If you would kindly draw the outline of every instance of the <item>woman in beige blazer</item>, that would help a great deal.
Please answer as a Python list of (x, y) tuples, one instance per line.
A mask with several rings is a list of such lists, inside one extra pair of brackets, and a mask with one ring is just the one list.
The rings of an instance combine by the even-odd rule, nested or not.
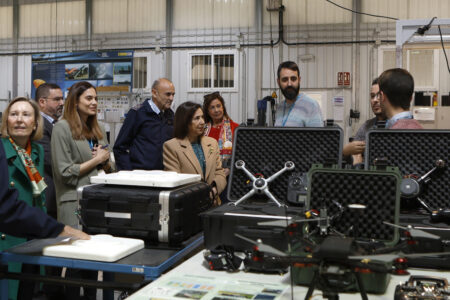
[(163, 160), (165, 170), (189, 174), (200, 174), (203, 180), (207, 182), (211, 187), (211, 191), (210, 198), (214, 201), (214, 205), (220, 205), (220, 200), (218, 196), (225, 188), (226, 184), (226, 177), (221, 162), (218, 144), (216, 140), (207, 136), (203, 136), (205, 123), (203, 111), (200, 105), (192, 102), (184, 102), (177, 108), (174, 119), (174, 138), (164, 143), (163, 152)]

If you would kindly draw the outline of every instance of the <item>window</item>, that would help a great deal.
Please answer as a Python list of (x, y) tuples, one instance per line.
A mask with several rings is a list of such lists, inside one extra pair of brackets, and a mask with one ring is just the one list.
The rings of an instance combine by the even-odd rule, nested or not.
[(235, 63), (236, 56), (235, 52), (216, 52), (212, 53), (190, 53), (190, 86), (191, 90), (208, 90), (212, 89), (229, 90), (233, 90), (237, 89), (237, 84), (236, 80), (237, 76), (237, 67)]

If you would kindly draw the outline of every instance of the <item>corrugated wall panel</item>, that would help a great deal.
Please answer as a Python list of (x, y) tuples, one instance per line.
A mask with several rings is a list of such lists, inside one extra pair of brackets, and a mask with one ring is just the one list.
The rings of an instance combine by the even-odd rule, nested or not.
[[(379, 0), (375, 1), (371, 0), (362, 0), (361, 8), (363, 12), (370, 14), (385, 16), (392, 17), (390, 18), (406, 19), (408, 15), (409, 9), (409, 0), (398, 0), (394, 1), (388, 0)], [(361, 19), (363, 23), (380, 23), (395, 22), (394, 20), (390, 20), (385, 18), (378, 18), (370, 16), (362, 15)]]
[(32, 67), (31, 62), (31, 56), (27, 55), (28, 56), (18, 56), (18, 83), (17, 90), (18, 96), (23, 96), (30, 97), (31, 93), (31, 71)]
[(128, 32), (147, 31), (161, 31), (165, 29), (166, 4), (166, 0), (128, 0)]
[(409, 8), (410, 13), (407, 19), (425, 19), (434, 17), (443, 18), (450, 18), (450, 5), (448, 0), (410, 0), (410, 10)]
[(0, 39), (3, 38), (12, 38), (13, 34), (13, 10), (12, 6), (0, 6)]
[(127, 7), (128, 1), (118, 0), (93, 0), (93, 33), (97, 34), (106, 33), (116, 33), (127, 32), (127, 27), (128, 21), (127, 19), (128, 15), (126, 12), (128, 11)]
[(0, 77), (0, 99), (7, 99), (9, 96), (9, 92), (13, 93), (12, 92), (12, 70), (13, 58), (9, 56), (0, 56), (0, 64), (1, 68)]
[(192, 0), (188, 1), (184, 0), (174, 0), (174, 30), (211, 29), (218, 29), (223, 28), (225, 29), (241, 27), (249, 27), (254, 25), (255, 7), (255, 0)]
[(67, 2), (32, 4), (20, 5), (20, 37), (24, 38), (29, 37), (39, 37), (61, 35), (74, 35), (83, 34), (85, 31), (85, 1), (72, 1)]

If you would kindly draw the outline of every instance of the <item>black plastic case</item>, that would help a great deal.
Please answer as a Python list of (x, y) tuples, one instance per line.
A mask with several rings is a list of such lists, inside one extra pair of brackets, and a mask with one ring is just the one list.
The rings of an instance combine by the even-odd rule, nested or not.
[[(288, 128), (274, 127), (270, 128), (250, 127), (238, 127), (235, 132), (232, 158), (231, 171), (228, 184), (228, 198), (232, 201), (238, 200), (252, 189), (252, 184), (244, 172), (235, 167), (235, 162), (239, 160), (244, 161), (247, 168), (253, 175), (268, 178), (283, 168), (287, 161), (295, 162), (295, 169), (284, 173), (268, 185), (270, 190), (277, 200), (285, 202), (287, 198), (287, 190), (289, 178), (293, 173), (307, 173), (313, 163), (328, 163), (341, 164), (342, 156), (343, 133), (341, 128), (337, 126), (321, 128)], [(255, 195), (252, 199), (261, 200), (267, 197)]]
[(191, 236), (201, 231), (201, 220), (199, 214), (210, 207), (209, 194), (209, 185), (203, 182), (199, 182), (170, 189), (98, 184), (85, 186), (79, 189), (78, 192), (83, 230), (91, 234), (107, 233), (112, 235), (144, 239), (149, 244), (155, 244), (161, 242), (176, 245), (182, 242)]
[(278, 220), (283, 222), (293, 216), (303, 215), (303, 208), (299, 208), (291, 207), (287, 208), (283, 207), (278, 207), (272, 204), (247, 204), (238, 206), (230, 205), (223, 205), (208, 211), (202, 214), (204, 231), (204, 240), (205, 248), (213, 250), (219, 247), (230, 247), (237, 251), (241, 251), (252, 250), (254, 245), (246, 241), (235, 236), (236, 233), (253, 240), (261, 239), (266, 244), (271, 245), (282, 251), (286, 251), (289, 243), (293, 242), (290, 237), (286, 234), (286, 228), (281, 226), (265, 225), (262, 223)]
[[(329, 216), (337, 215), (340, 209), (336, 202), (342, 207), (343, 211), (341, 215), (331, 226), (339, 232), (346, 234), (351, 226), (357, 226), (357, 235), (350, 234), (352, 237), (366, 239), (383, 241), (388, 246), (392, 246), (397, 243), (399, 238), (398, 229), (383, 223), (383, 220), (398, 225), (399, 213), (401, 176), (397, 168), (389, 167), (382, 169), (361, 170), (347, 169), (342, 169), (335, 166), (331, 167), (324, 167), (320, 165), (314, 165), (308, 174), (309, 180), (308, 196), (306, 208), (319, 210), (325, 206)], [(350, 209), (348, 204), (361, 204), (367, 207), (362, 210)]]

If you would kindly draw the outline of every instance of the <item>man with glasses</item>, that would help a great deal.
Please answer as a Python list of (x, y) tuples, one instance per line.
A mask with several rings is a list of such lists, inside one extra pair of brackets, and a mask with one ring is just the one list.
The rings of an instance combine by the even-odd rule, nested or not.
[(424, 129), (418, 121), (413, 119), (413, 116), (410, 110), (410, 106), (414, 90), (414, 81), (412, 75), (407, 70), (399, 68), (395, 68), (384, 71), (379, 78), (379, 86), (380, 90), (379, 95), (380, 106), (387, 119), (386, 128), (391, 129)]
[(353, 158), (353, 164), (362, 163), (363, 161), (362, 155), (365, 150), (365, 138), (367, 131), (375, 127), (379, 121), (385, 121), (386, 119), (381, 109), (380, 102), (378, 98), (379, 91), (378, 78), (375, 78), (372, 82), (370, 93), (370, 101), (371, 107), (375, 117), (368, 120), (359, 128), (352, 142), (351, 142), (344, 146), (343, 151), (344, 157), (349, 157), (351, 154)]
[[(63, 93), (61, 89), (57, 84), (49, 83), (43, 83), (36, 89), (35, 99), (39, 106), (43, 121), (43, 138), (37, 142), (43, 146), (45, 155), (44, 162), (44, 179), (47, 185), (46, 194), (46, 206), (48, 214), (55, 219), (57, 219), (57, 210), (55, 189), (53, 180), (51, 158), (51, 137), (54, 124), (58, 121), (62, 114), (64, 103)], [(63, 286), (45, 284), (43, 288), (48, 299), (60, 299), (64, 298), (64, 293)], [(62, 269), (55, 267), (46, 267), (46, 275), (60, 276)]]
[(64, 103), (63, 93), (58, 85), (51, 83), (43, 83), (36, 89), (35, 99), (39, 106), (41, 114), (43, 118), (44, 126), (43, 136), (41, 140), (37, 141), (39, 143), (43, 146), (45, 155), (44, 164), (44, 179), (47, 185), (46, 194), (46, 201), (47, 213), (51, 216), (56, 219), (57, 217), (55, 190), (53, 180), (51, 160), (51, 138), (53, 126), (58, 120), (62, 114)]
[(140, 105), (130, 109), (122, 126), (118, 135), (113, 149), (117, 168), (120, 170), (132, 170), (136, 169), (147, 170), (163, 170), (163, 143), (172, 138), (173, 138), (173, 125), (174, 113), (171, 107), (175, 93), (175, 89), (173, 84), (169, 79), (161, 78), (152, 83), (152, 97), (146, 100)]
[(277, 73), (277, 82), (285, 99), (277, 106), (276, 115), (276, 120), (274, 126), (283, 127), (323, 127), (323, 120), (319, 104), (315, 100), (300, 92), (300, 77), (298, 65), (294, 62), (290, 61), (285, 61), (279, 65)]

